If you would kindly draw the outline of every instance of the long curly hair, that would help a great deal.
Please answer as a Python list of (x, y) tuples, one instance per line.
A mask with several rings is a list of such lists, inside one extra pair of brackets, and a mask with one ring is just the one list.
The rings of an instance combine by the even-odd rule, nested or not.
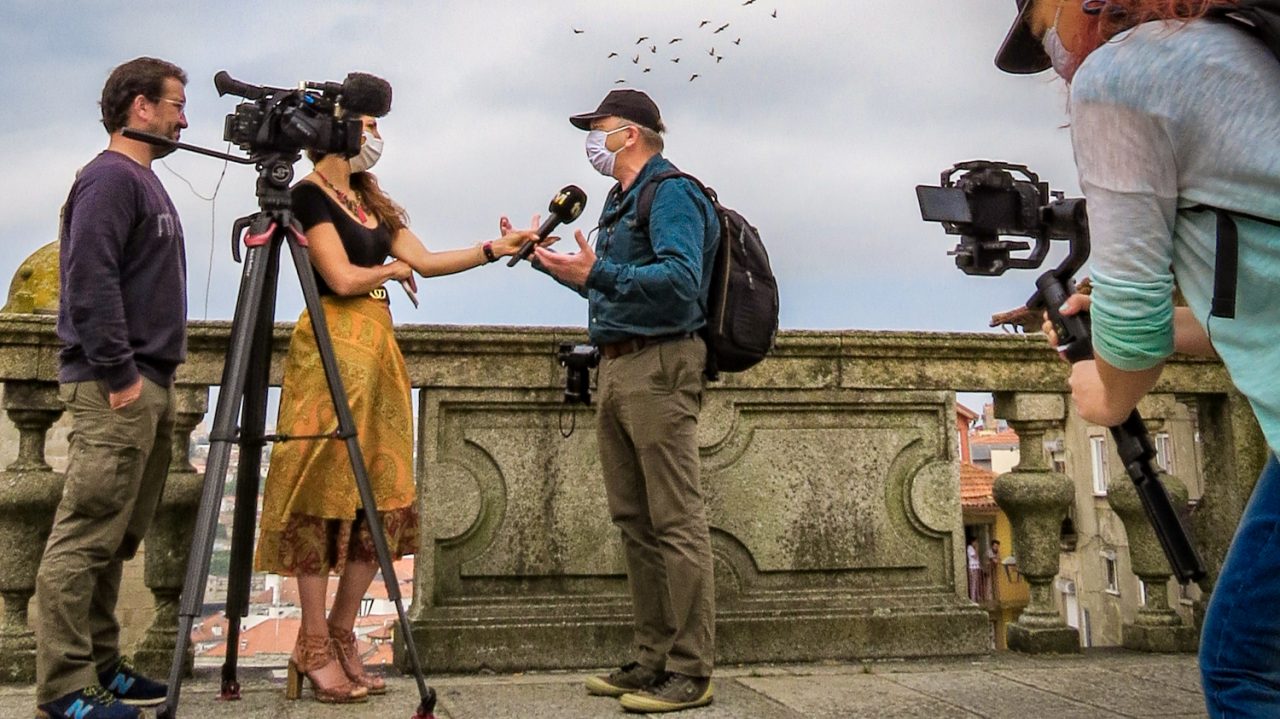
[(1086, 0), (1084, 4), (1087, 15), (1081, 34), (1081, 46), (1074, 54), (1075, 66), (1079, 66), (1087, 56), (1118, 33), (1143, 23), (1159, 20), (1190, 20), (1202, 17), (1217, 8), (1237, 6), (1239, 0)]

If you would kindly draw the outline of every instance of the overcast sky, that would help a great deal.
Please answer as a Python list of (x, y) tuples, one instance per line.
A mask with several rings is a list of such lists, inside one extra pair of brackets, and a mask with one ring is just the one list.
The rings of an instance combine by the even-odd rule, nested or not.
[[(387, 146), (376, 171), (384, 187), (408, 209), (414, 230), (435, 250), (491, 239), (504, 212), (523, 225), (564, 184), (579, 183), (591, 198), (577, 228), (591, 229), (611, 181), (596, 174), (584, 158), (584, 134), (568, 125), (567, 115), (592, 109), (619, 78), (652, 94), (669, 126), (666, 156), (713, 187), (760, 229), (779, 279), (783, 328), (985, 330), (990, 314), (1021, 304), (1033, 289), (1030, 271), (985, 280), (962, 275), (946, 253), (955, 240), (919, 218), (913, 186), (937, 181), (940, 171), (959, 160), (1000, 159), (1028, 164), (1057, 189), (1078, 192), (1066, 125), (1064, 85), (1048, 76), (1004, 76), (991, 61), (1013, 15), (1014, 0), (756, 0), (617, 0), (373, 2), (45, 2), (5, 0), (0, 36), (0, 90), (6, 109), (0, 140), (8, 160), (0, 179), (0, 276), (7, 282), (25, 256), (56, 237), (58, 212), (76, 171), (107, 144), (96, 103), (111, 67), (143, 54), (175, 61), (189, 73), (186, 141), (222, 149), (223, 119), (237, 101), (216, 96), (211, 78), (220, 69), (248, 82), (281, 86), (304, 80), (340, 80), (352, 69), (382, 75), (394, 85), (393, 111), (379, 124)], [(154, 167), (179, 208), (188, 246), (190, 315), (215, 319), (231, 317), (240, 268), (230, 257), (230, 223), (255, 209), (252, 169), (229, 167), (214, 206), (197, 198), (178, 175), (207, 197), (225, 168), (219, 161), (179, 152)], [(501, 264), (421, 283), (422, 308), (415, 310), (396, 292), (397, 322), (584, 325), (586, 303), (538, 273)], [(285, 274), (278, 317), (293, 320), (302, 306), (296, 280)]]

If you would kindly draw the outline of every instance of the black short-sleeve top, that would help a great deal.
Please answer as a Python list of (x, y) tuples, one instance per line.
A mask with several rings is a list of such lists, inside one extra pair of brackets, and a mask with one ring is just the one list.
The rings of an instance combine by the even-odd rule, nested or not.
[[(304, 181), (294, 186), (291, 191), (293, 213), (305, 230), (326, 222), (333, 224), (351, 264), (363, 267), (374, 267), (384, 264), (390, 255), (392, 237), (384, 222), (374, 228), (368, 228), (356, 221), (332, 198), (317, 185)], [(316, 271), (317, 284), (321, 295), (337, 295)]]

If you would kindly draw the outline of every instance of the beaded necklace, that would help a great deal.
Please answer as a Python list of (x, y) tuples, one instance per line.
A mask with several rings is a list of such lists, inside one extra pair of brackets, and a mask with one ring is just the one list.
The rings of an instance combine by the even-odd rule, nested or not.
[(323, 174), (316, 170), (315, 173), (331, 191), (335, 194), (337, 198), (352, 214), (356, 215), (362, 224), (367, 221), (367, 214), (365, 206), (360, 199), (358, 194), (353, 190), (350, 196), (334, 186)]

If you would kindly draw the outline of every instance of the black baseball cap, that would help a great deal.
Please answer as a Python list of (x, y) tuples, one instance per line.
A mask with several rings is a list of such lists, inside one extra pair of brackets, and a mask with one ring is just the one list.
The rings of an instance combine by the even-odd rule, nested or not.
[(615, 89), (608, 93), (594, 112), (574, 115), (569, 118), (571, 124), (582, 130), (589, 130), (592, 122), (598, 119), (614, 116), (628, 120), (657, 132), (662, 132), (664, 128), (658, 107), (648, 95), (638, 90), (630, 89)]
[(1018, 12), (1015, 20), (996, 56), (995, 63), (1000, 70), (1013, 74), (1035, 74), (1050, 68), (1053, 64), (1044, 49), (1041, 40), (1032, 33), (1028, 17), (1035, 0), (1015, 0)]

